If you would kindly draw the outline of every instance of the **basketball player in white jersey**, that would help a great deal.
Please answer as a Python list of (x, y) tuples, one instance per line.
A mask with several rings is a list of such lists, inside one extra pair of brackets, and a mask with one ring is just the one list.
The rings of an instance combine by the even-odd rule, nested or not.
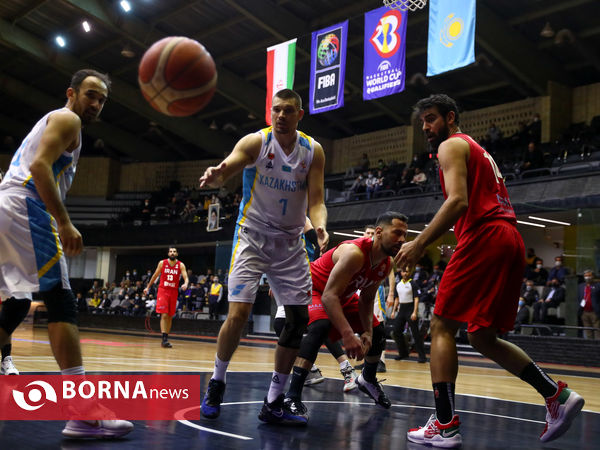
[[(41, 118), (24, 140), (12, 159), (9, 169), (0, 185), (0, 297), (5, 299), (0, 315), (0, 347), (7, 343), (11, 334), (23, 319), (29, 306), (32, 292), (40, 292), (48, 311), (48, 332), (52, 351), (63, 375), (84, 375), (77, 324), (77, 303), (70, 287), (65, 256), (74, 256), (80, 253), (83, 247), (81, 234), (72, 224), (63, 202), (74, 176), (81, 148), (81, 127), (97, 119), (107, 98), (110, 81), (107, 76), (92, 70), (80, 70), (74, 74), (67, 92), (67, 103), (64, 108), (52, 111)], [(129, 422), (117, 420), (83, 421), (69, 420), (62, 434), (69, 437), (118, 437), (130, 432), (134, 425)]]
[(203, 417), (218, 418), (225, 389), (225, 377), (228, 364), (239, 343), (243, 327), (250, 314), (261, 275), (265, 273), (277, 302), (285, 306), (286, 322), (277, 345), (272, 382), (258, 419), (266, 422), (295, 423), (298, 418), (283, 408), (284, 389), (308, 322), (308, 305), (311, 301), (312, 284), (308, 260), (301, 236), (305, 224), (307, 211), (316, 231), (319, 245), (322, 251), (326, 248), (329, 238), (325, 228), (327, 215), (324, 200), (324, 152), (320, 144), (296, 129), (304, 113), (300, 96), (291, 89), (283, 89), (274, 96), (271, 111), (272, 126), (244, 137), (238, 142), (229, 156), (216, 167), (209, 167), (200, 179), (200, 187), (217, 187), (233, 175), (243, 170), (243, 196), (235, 233), (228, 284), (229, 313), (219, 333), (214, 371), (201, 406)]

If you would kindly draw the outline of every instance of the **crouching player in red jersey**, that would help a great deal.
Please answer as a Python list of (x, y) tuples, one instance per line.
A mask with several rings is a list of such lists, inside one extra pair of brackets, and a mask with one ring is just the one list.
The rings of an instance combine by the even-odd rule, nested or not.
[[(516, 227), (516, 217), (500, 172), (492, 157), (469, 136), (460, 131), (458, 110), (455, 101), (446, 95), (440, 94), (420, 100), (415, 109), (423, 123), (423, 130), (434, 150), (438, 150), (441, 183), (445, 201), (426, 229), (414, 240), (403, 245), (395, 260), (400, 268), (412, 267), (418, 262), (427, 247), (453, 226), (458, 244), (440, 283), (431, 324), (431, 350), (430, 367), (437, 413), (431, 416), (425, 427), (410, 430), (407, 434), (408, 441), (446, 448), (458, 447), (462, 444), (458, 417), (454, 410), (454, 395), (458, 364), (455, 336), (461, 322), (467, 322), (469, 341), (475, 349), (536, 389), (545, 399), (547, 408), (546, 425), (539, 439), (544, 442), (556, 439), (567, 431), (572, 421), (584, 405), (584, 399), (562, 382), (556, 382), (534, 363), (523, 350), (511, 343), (497, 337), (498, 333), (505, 333), (513, 328), (525, 263), (525, 251), (523, 241)], [(489, 270), (489, 261), (494, 263), (494, 270)]]
[[(309, 322), (307, 333), (302, 340), (299, 352), (293, 368), (291, 383), (284, 402), (296, 417), (304, 419), (294, 424), (305, 425), (308, 421), (308, 412), (301, 400), (303, 386), (310, 369), (315, 361), (320, 348), (328, 336), (333, 343), (342, 337), (347, 356), (366, 360), (361, 374), (356, 381), (357, 386), (383, 408), (390, 408), (391, 404), (376, 377), (377, 367), (386, 343), (384, 327), (373, 314), (373, 302), (380, 283), (388, 276), (392, 266), (391, 256), (395, 256), (405, 241), (407, 230), (407, 217), (399, 213), (387, 212), (378, 217), (374, 236), (360, 238), (342, 243), (310, 264), (313, 284), (312, 303), (309, 307)], [(360, 297), (355, 293), (360, 289)], [(360, 333), (359, 339), (354, 333)]]

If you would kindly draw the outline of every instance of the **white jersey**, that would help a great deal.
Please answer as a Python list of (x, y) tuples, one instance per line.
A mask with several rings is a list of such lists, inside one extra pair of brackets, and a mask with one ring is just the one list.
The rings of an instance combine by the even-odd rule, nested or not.
[[(11, 160), (10, 166), (0, 185), (0, 190), (26, 187), (35, 197), (39, 197), (30, 170), (30, 166), (33, 161), (43, 133), (46, 127), (49, 116), (58, 111), (69, 110), (65, 108), (61, 108), (63, 109), (51, 111), (39, 120), (30, 132), (25, 138)], [(53, 163), (52, 168), (53, 174), (62, 200), (64, 201), (66, 194), (72, 183), (74, 177), (81, 148), (81, 130), (79, 136), (79, 144), (77, 148), (71, 152), (65, 152)]]
[(315, 142), (313, 138), (297, 130), (297, 137), (292, 154), (286, 155), (274, 135), (272, 126), (259, 131), (262, 141), (262, 145), (258, 158), (253, 164), (246, 166), (243, 172), (243, 198), (240, 206), (237, 224), (270, 236), (289, 238), (300, 236), (306, 222), (307, 200), (307, 175), (313, 159)]

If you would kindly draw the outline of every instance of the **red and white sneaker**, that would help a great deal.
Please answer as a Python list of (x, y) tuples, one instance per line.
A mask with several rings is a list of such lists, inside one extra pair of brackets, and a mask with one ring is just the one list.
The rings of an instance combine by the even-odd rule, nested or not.
[(459, 448), (462, 444), (462, 439), (459, 428), (460, 423), (458, 415), (454, 415), (449, 424), (440, 424), (433, 413), (424, 427), (410, 429), (407, 433), (407, 439), (412, 442), (425, 445), (430, 445), (434, 447), (445, 448)]
[(568, 388), (567, 384), (558, 380), (558, 389), (555, 395), (546, 399), (546, 406), (547, 410), (546, 419), (546, 426), (540, 437), (541, 442), (547, 442), (556, 439), (565, 433), (569, 428), (573, 420), (584, 406), (585, 401), (580, 395)]

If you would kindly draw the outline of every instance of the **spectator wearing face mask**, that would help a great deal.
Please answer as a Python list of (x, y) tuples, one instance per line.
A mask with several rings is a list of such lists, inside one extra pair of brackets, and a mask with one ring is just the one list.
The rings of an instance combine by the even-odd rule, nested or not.
[(537, 302), (538, 302), (540, 297), (538, 291), (535, 289), (533, 280), (527, 280), (525, 284), (522, 287), (520, 298), (520, 300), (523, 300), (527, 306), (532, 306)]
[(544, 286), (548, 280), (548, 272), (543, 266), (543, 260), (540, 258), (536, 258), (534, 267), (527, 267), (526, 269), (525, 278), (528, 280), (532, 280), (535, 286)]
[(555, 277), (550, 280), (549, 285), (545, 287), (541, 297), (533, 306), (534, 310), (533, 317), (533, 321), (539, 323), (547, 323), (547, 312), (549, 308), (556, 307), (565, 300), (565, 289), (562, 287), (559, 279)]
[(417, 296), (421, 291), (427, 282), (429, 275), (421, 263), (418, 263), (415, 267), (415, 271), (412, 278), (415, 286), (418, 290)]
[(578, 289), (578, 298), (580, 301), (579, 313), (583, 326), (596, 328), (596, 330), (584, 330), (585, 338), (590, 339), (600, 339), (600, 284), (594, 282), (594, 275), (592, 270), (584, 270), (584, 283), (579, 284)]
[(514, 330), (515, 333), (520, 334), (521, 332), (521, 326), (524, 324), (529, 324), (530, 322), (531, 311), (523, 297), (520, 297), (518, 305), (517, 315), (515, 319)]
[(564, 284), (565, 278), (569, 273), (569, 269), (563, 266), (563, 256), (556, 256), (555, 259), (554, 267), (550, 270), (547, 281), (547, 285), (551, 285), (552, 279), (557, 278), (561, 285)]

